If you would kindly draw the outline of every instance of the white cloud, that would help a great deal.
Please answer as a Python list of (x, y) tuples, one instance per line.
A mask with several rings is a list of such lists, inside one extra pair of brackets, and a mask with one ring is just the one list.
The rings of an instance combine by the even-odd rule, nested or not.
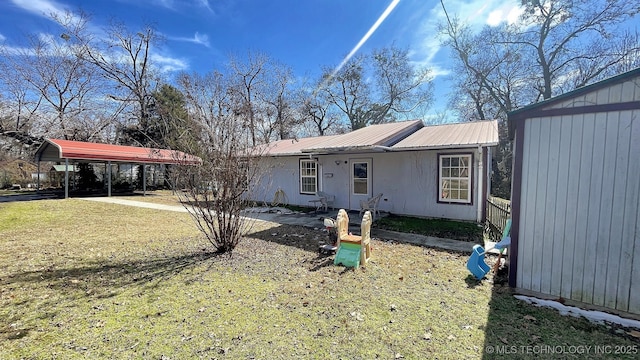
[[(520, 5), (520, 1), (488, 0), (473, 0), (469, 1), (461, 0), (450, 0), (445, 2), (446, 10), (450, 17), (456, 17), (473, 27), (478, 29), (485, 25), (496, 26), (503, 22), (512, 23), (517, 21), (523, 10)], [(439, 21), (445, 20), (444, 12), (440, 3), (438, 2), (431, 11), (431, 15)]]
[(7, 39), (6, 38), (4, 35), (0, 34), (0, 42), (2, 42)]
[[(413, 36), (410, 57), (415, 64), (430, 67), (435, 77), (449, 75), (450, 71), (446, 69), (446, 57), (442, 52), (441, 39), (437, 29), (437, 25), (446, 21), (445, 14), (441, 5), (438, 1), (433, 7), (422, 16), (416, 17), (421, 19), (419, 24), (411, 28)], [(471, 26), (471, 28), (479, 31), (484, 25), (496, 26), (504, 22), (511, 24), (517, 21), (523, 10), (519, 5), (520, 1), (488, 0), (449, 0), (445, 2), (446, 10), (450, 18), (457, 18)]]
[(189, 66), (187, 62), (182, 59), (165, 56), (158, 54), (151, 54), (151, 60), (155, 62), (162, 73), (170, 72), (187, 70)]
[(197, 31), (194, 35), (193, 42), (197, 44), (203, 45), (207, 47), (209, 47), (210, 46), (209, 39), (207, 34), (199, 34)]
[(519, 18), (523, 11), (522, 7), (510, 4), (508, 4), (501, 7), (490, 12), (487, 17), (486, 22), (489, 26), (498, 26), (503, 22), (507, 22), (508, 24), (512, 24), (518, 21)]
[(65, 15), (65, 7), (57, 2), (49, 0), (11, 0), (14, 4), (24, 10), (36, 15), (48, 18), (52, 15), (61, 16)]
[(169, 36), (168, 38), (172, 40), (178, 41), (189, 42), (207, 47), (211, 47), (210, 46), (209, 38), (207, 34), (201, 34), (198, 32), (196, 32), (193, 37), (175, 37)]
[(158, 3), (163, 7), (173, 10), (175, 9), (175, 4), (173, 0), (159, 0)]
[(210, 5), (208, 0), (196, 0), (196, 3), (200, 6), (208, 10), (209, 12), (214, 13), (214, 12)]

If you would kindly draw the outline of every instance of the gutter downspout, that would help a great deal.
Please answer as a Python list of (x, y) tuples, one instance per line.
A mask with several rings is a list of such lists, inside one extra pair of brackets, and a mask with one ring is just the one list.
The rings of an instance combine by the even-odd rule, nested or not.
[(483, 160), (482, 151), (482, 146), (478, 144), (478, 172), (477, 179), (478, 177), (477, 200), (477, 206), (476, 204), (477, 212), (477, 221), (479, 224), (482, 220), (482, 213), (483, 201), (484, 201), (483, 197), (484, 191), (483, 192), (484, 180)]

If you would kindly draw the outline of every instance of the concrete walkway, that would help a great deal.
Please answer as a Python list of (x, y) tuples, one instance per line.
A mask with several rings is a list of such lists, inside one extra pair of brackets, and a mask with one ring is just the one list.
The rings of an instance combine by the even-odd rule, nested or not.
[[(433, 237), (415, 234), (398, 232), (373, 228), (370, 235), (374, 238), (414, 244), (424, 246), (465, 253), (471, 253), (474, 243)], [(320, 229), (324, 227), (323, 223), (324, 217), (330, 217), (335, 214), (313, 214), (281, 212), (259, 212), (245, 212), (243, 216), (261, 221), (265, 221), (289, 225), (302, 226)], [(89, 197), (79, 199), (84, 200), (116, 204), (161, 210), (181, 212), (186, 213), (187, 211), (183, 206), (158, 204), (154, 203), (108, 197)], [(354, 232), (359, 233), (359, 222), (350, 221), (350, 227), (353, 227)], [(353, 220), (359, 220), (358, 216), (352, 216)]]

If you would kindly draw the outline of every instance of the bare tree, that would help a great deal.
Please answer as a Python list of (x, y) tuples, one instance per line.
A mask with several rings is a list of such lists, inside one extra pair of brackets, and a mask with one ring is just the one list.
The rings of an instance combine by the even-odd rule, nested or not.
[[(368, 55), (362, 54), (354, 57), (335, 73), (330, 69), (325, 69), (323, 82), (327, 85), (322, 87), (330, 103), (337, 107), (347, 117), (352, 130), (364, 127), (368, 125), (394, 121), (396, 116), (404, 114), (410, 114), (420, 106), (429, 106), (433, 100), (432, 77), (429, 68), (417, 68), (410, 62), (407, 51), (393, 46), (376, 50)], [(369, 82), (370, 77), (375, 80)]]
[(274, 139), (273, 132), (276, 132), (276, 136), (277, 140), (288, 139), (296, 136), (294, 130), (300, 120), (295, 112), (296, 105), (293, 102), (297, 99), (294, 95), (295, 89), (295, 79), (291, 68), (281, 63), (271, 61), (270, 66), (267, 68), (265, 90), (262, 95), (262, 100), (265, 110), (265, 119), (263, 128), (264, 142), (268, 142)]
[(87, 115), (88, 112), (95, 113), (92, 99), (97, 98), (97, 85), (93, 71), (83, 59), (82, 51), (86, 46), (86, 34), (87, 16), (79, 15), (68, 13), (50, 15), (59, 26), (52, 32), (60, 35), (40, 34), (27, 36), (24, 46), (11, 48), (5, 47), (2, 52), (2, 63), (5, 67), (2, 77), (6, 94), (10, 94), (13, 103), (15, 126), (8, 128), (3, 124), (2, 134), (19, 139), (23, 143), (39, 143), (44, 136), (83, 140), (81, 133), (95, 133), (93, 123), (80, 120), (95, 117)]
[(38, 145), (42, 140), (42, 133), (37, 130), (38, 118), (38, 110), (42, 102), (42, 96), (33, 92), (24, 78), (17, 72), (13, 62), (7, 51), (2, 51), (3, 58), (0, 62), (0, 89), (3, 101), (2, 112), (0, 123), (0, 136), (12, 139), (22, 146), (27, 146)]
[(622, 0), (600, 0), (585, 2), (566, 0), (553, 1), (525, 0), (523, 4), (524, 11), (519, 21), (513, 24), (485, 28), (476, 33), (468, 25), (449, 15), (441, 0), (446, 22), (440, 25), (445, 44), (455, 53), (454, 66), (457, 78), (455, 82), (455, 98), (456, 108), (469, 119), (496, 118), (500, 120), (500, 144), (495, 159), (496, 163), (492, 188), (499, 196), (508, 197), (510, 185), (511, 148), (508, 140), (506, 120), (507, 113), (519, 107), (548, 98), (615, 74), (621, 70), (627, 70), (638, 64), (639, 43), (637, 34), (620, 28), (620, 24), (638, 14), (640, 7), (639, 3)]
[(640, 11), (640, 3), (626, 0), (599, 0), (586, 2), (567, 0), (550, 1), (530, 0), (524, 2), (525, 9), (521, 22), (512, 25), (508, 30), (513, 35), (507, 38), (503, 45), (523, 45), (529, 48), (531, 54), (535, 54), (536, 67), (540, 74), (541, 81), (535, 86), (539, 92), (539, 99), (547, 99), (556, 94), (555, 90), (560, 88), (567, 79), (580, 79), (574, 83), (576, 87), (584, 86), (595, 79), (613, 75), (608, 70), (615, 65), (625, 60), (632, 53), (637, 52), (640, 46), (637, 42), (628, 46), (619, 46), (626, 41), (625, 36), (620, 37), (619, 24), (637, 15)]
[(525, 11), (519, 22), (494, 28), (486, 27), (479, 33), (473, 33), (469, 26), (450, 16), (441, 0), (442, 7), (446, 16), (446, 23), (441, 25), (441, 31), (445, 36), (445, 43), (455, 52), (457, 68), (466, 80), (459, 83), (458, 90), (466, 93), (467, 83), (476, 83), (487, 95), (483, 98), (492, 100), (503, 115), (519, 106), (549, 98), (554, 95), (585, 85), (590, 82), (612, 75), (622, 66), (628, 68), (639, 61), (633, 57), (640, 51), (637, 34), (619, 30), (619, 24), (636, 15), (640, 10), (638, 3), (621, 0), (578, 2), (568, 0), (554, 1), (533, 1), (523, 1)]
[(342, 128), (340, 122), (340, 118), (339, 114), (328, 98), (328, 92), (324, 91), (319, 91), (322, 85), (322, 79), (318, 79), (307, 91), (301, 91), (300, 94), (303, 98), (300, 104), (299, 112), (303, 120), (303, 124), (307, 124), (309, 128), (308, 132), (310, 136), (321, 136), (341, 132)]
[[(138, 31), (133, 32), (121, 23), (113, 23), (107, 30), (107, 38), (100, 43), (87, 46), (85, 53), (86, 60), (98, 68), (104, 77), (111, 81), (109, 97), (114, 100), (133, 107), (132, 115), (133, 124), (123, 124), (123, 126), (135, 126), (142, 130), (148, 126), (149, 114), (149, 105), (152, 100), (152, 93), (156, 86), (157, 81), (151, 61), (151, 48), (159, 43), (160, 38), (153, 27), (146, 26)], [(147, 145), (147, 140), (141, 145)]]
[(333, 70), (328, 68), (324, 70), (323, 83), (327, 86), (322, 88), (329, 102), (345, 114), (352, 130), (361, 128), (374, 121), (369, 114), (369, 108), (372, 107), (372, 98), (370, 85), (365, 80), (364, 70), (366, 57), (363, 55), (356, 55), (340, 69), (337, 73), (333, 74)]
[(229, 63), (229, 68), (232, 85), (230, 88), (233, 95), (238, 99), (234, 102), (238, 105), (236, 111), (246, 122), (245, 126), (248, 128), (252, 146), (258, 145), (258, 133), (257, 128), (262, 119), (258, 119), (259, 114), (258, 107), (260, 97), (264, 90), (266, 81), (265, 76), (267, 64), (270, 60), (266, 54), (255, 52), (249, 52), (246, 61), (242, 61), (238, 56), (231, 57)]

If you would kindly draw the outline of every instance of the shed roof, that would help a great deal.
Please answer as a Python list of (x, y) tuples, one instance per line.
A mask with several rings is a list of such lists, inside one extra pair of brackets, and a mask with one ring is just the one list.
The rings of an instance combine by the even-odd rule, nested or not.
[(479, 145), (486, 146), (494, 146), (498, 144), (498, 124), (497, 120), (491, 120), (489, 121), (479, 121), (431, 126), (424, 127), (415, 132), (392, 147), (395, 150), (424, 149), (432, 148), (465, 147), (475, 147)]
[(69, 171), (70, 172), (76, 172), (78, 171), (78, 167), (74, 165), (70, 166), (67, 169), (66, 165), (53, 165), (53, 166), (50, 171), (61, 172)]
[(193, 165), (201, 163), (201, 159), (195, 156), (174, 150), (161, 149), (94, 143), (76, 141), (55, 139), (46, 139), (36, 152), (36, 161), (59, 161), (67, 159), (74, 160), (101, 161), (106, 161), (136, 163), (175, 164), (186, 164)]
[(525, 113), (538, 108), (546, 107), (551, 105), (579, 95), (601, 89), (627, 80), (640, 75), (640, 67), (633, 70), (587, 85), (565, 93), (553, 97), (546, 100), (535, 103), (529, 105), (512, 111), (507, 114), (509, 119), (520, 118), (522, 113)]
[[(530, 118), (536, 118), (550, 116), (565, 116), (589, 113), (594, 113), (614, 111), (635, 110), (640, 108), (640, 102), (636, 99), (629, 99), (619, 98), (614, 101), (606, 101), (606, 103), (589, 103), (581, 104), (569, 107), (563, 107), (553, 108), (554, 106), (563, 104), (562, 102), (572, 99), (626, 82), (636, 82), (640, 75), (640, 67), (635, 69), (576, 89), (556, 96), (543, 101), (526, 106), (507, 113), (510, 139), (514, 137), (516, 128)], [(632, 84), (629, 89), (632, 89), (638, 85)]]

